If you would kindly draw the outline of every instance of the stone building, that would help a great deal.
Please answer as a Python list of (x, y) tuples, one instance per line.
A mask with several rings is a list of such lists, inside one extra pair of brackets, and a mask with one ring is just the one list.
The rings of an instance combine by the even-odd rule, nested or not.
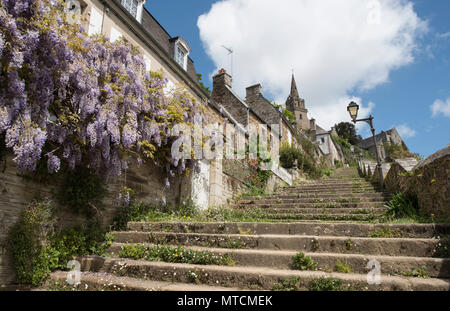
[(291, 88), (290, 93), (287, 99), (285, 104), (287, 109), (293, 113), (296, 127), (301, 131), (306, 131), (310, 129), (315, 127), (315, 119), (308, 120), (308, 111), (306, 108), (304, 99), (300, 98), (298, 91), (297, 86), (294, 75), (292, 75)]
[[(401, 137), (395, 127), (387, 131), (383, 131), (377, 135), (375, 137), (380, 154), (382, 160), (384, 161), (389, 156), (386, 151), (384, 147), (385, 143), (389, 144), (402, 146), (405, 150), (409, 151), (408, 147)], [(376, 148), (372, 137), (368, 137), (370, 138), (365, 139), (358, 143), (359, 147), (368, 151), (375, 155), (376, 153)]]
[(300, 97), (294, 75), (292, 75), (291, 88), (290, 93), (285, 104), (287, 109), (294, 114), (294, 122), (293, 124), (299, 132), (304, 133), (309, 137), (311, 141), (315, 142), (318, 146), (322, 154), (329, 166), (334, 166), (337, 161), (344, 162), (344, 157), (338, 145), (333, 141), (332, 136), (333, 128), (330, 132), (325, 130), (317, 124), (314, 118), (308, 119), (308, 110), (305, 104), (305, 100)]

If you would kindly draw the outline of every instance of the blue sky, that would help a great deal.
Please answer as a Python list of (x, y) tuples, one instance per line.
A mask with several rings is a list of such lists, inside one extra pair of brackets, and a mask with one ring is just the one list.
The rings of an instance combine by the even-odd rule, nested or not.
[[(375, 104), (370, 113), (375, 117), (375, 125), (377, 132), (404, 125), (402, 131), (403, 137), (411, 151), (427, 156), (450, 144), (450, 116), (443, 113), (438, 113), (433, 118), (430, 106), (437, 100), (441, 100), (443, 105), (450, 97), (450, 0), (413, 0), (414, 11), (422, 21), (426, 21), (428, 25), (428, 31), (416, 39), (417, 48), (413, 52), (414, 62), (389, 69), (389, 77), (384, 82), (365, 90), (355, 85), (353, 89), (346, 90), (348, 95), (360, 98), (366, 107), (371, 101)], [(150, 0), (146, 5), (148, 9), (154, 16), (172, 36), (181, 36), (188, 41), (192, 49), (191, 56), (199, 73), (203, 74), (203, 80), (206, 85), (211, 86), (210, 74), (220, 65), (216, 59), (212, 59), (207, 42), (202, 41), (197, 23), (200, 15), (208, 13), (214, 3), (219, 1), (207, 0), (190, 1), (182, 0)], [(271, 92), (270, 86), (266, 84), (262, 86), (267, 88), (264, 95), (270, 99), (278, 99), (276, 91)], [(214, 22), (218, 25), (226, 24), (217, 18)], [(367, 136), (367, 129), (363, 129), (360, 134)], [(303, 81), (297, 81), (302, 92)], [(225, 27), (220, 27), (218, 31), (227, 31)], [(320, 115), (314, 115), (320, 124)], [(296, 76), (301, 74), (296, 69)], [(343, 116), (343, 121), (350, 121)], [(239, 93), (246, 92), (242, 89)], [(300, 51), (299, 57), (303, 56)], [(380, 59), (385, 56), (379, 55)]]

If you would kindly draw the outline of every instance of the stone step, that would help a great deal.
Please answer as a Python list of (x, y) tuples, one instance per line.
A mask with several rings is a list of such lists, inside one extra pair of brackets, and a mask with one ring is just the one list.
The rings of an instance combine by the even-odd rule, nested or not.
[(307, 222), (285, 223), (257, 223), (215, 222), (201, 223), (195, 222), (191, 223), (181, 222), (129, 222), (126, 228), (131, 231), (148, 232), (156, 231), (180, 233), (233, 234), (238, 234), (244, 232), (255, 235), (265, 235), (269, 234), (282, 235), (334, 236), (361, 237), (367, 238), (375, 234), (383, 233), (385, 237), (387, 235), (399, 238), (431, 238), (444, 235), (450, 235), (450, 224), (368, 224), (346, 223), (315, 223)]
[(377, 190), (371, 189), (353, 189), (347, 188), (349, 189), (341, 188), (337, 188), (333, 189), (318, 189), (296, 190), (292, 190), (286, 191), (288, 190), (281, 191), (278, 193), (286, 195), (293, 194), (304, 194), (302, 195), (317, 194), (319, 195), (324, 194), (346, 194), (344, 195), (351, 194), (368, 194), (381, 193)]
[(309, 214), (316, 215), (314, 214), (343, 215), (352, 215), (369, 214), (380, 215), (384, 214), (387, 210), (386, 208), (380, 208), (382, 207), (376, 208), (291, 208), (293, 207), (281, 208), (276, 207), (274, 208), (265, 208), (264, 211), (270, 214), (305, 214), (303, 215)]
[(334, 203), (330, 202), (326, 203), (297, 203), (299, 202), (291, 203), (284, 203), (286, 202), (277, 203), (261, 201), (245, 201), (238, 203), (236, 207), (244, 209), (250, 207), (266, 209), (271, 208), (280, 208), (303, 209), (334, 209), (345, 208), (349, 209), (376, 208), (384, 208), (385, 202), (376, 202), (354, 203)]
[(137, 260), (91, 257), (78, 258), (81, 263), (82, 271), (101, 272), (107, 272), (121, 277), (144, 278), (156, 281), (183, 283), (193, 282), (204, 285), (228, 287), (247, 289), (272, 290), (276, 289), (275, 284), (281, 282), (286, 279), (293, 278), (299, 279), (299, 287), (304, 290), (308, 289), (311, 281), (317, 280), (322, 277), (331, 277), (341, 280), (343, 290), (360, 290), (417, 291), (450, 291), (450, 280), (434, 278), (427, 279), (408, 277), (391, 276), (381, 275), (381, 285), (368, 285), (366, 274), (356, 274), (328, 273), (320, 271), (295, 271), (251, 266), (241, 267), (183, 264), (178, 264)]
[(323, 236), (272, 235), (230, 234), (208, 234), (192, 233), (148, 232), (129, 231), (125, 232), (113, 232), (115, 242), (122, 243), (145, 243), (168, 244), (191, 246), (207, 246), (207, 247), (264, 249), (291, 250), (307, 252), (338, 253), (352, 253), (372, 255), (400, 256), (421, 257), (432, 257), (439, 241), (440, 240), (434, 239), (400, 238), (374, 238)]
[(267, 196), (269, 197), (261, 197), (257, 199), (251, 200), (240, 200), (236, 202), (239, 204), (249, 204), (254, 203), (258, 204), (283, 203), (372, 203), (370, 202), (383, 203), (387, 201), (379, 197), (364, 197), (358, 198), (360, 197), (352, 198), (343, 197), (335, 198), (318, 198), (316, 197), (312, 198), (300, 197), (293, 199), (285, 199), (273, 197)]
[(322, 213), (316, 214), (292, 213), (268, 213), (258, 218), (262, 221), (281, 221), (285, 222), (306, 221), (326, 221), (330, 222), (335, 221), (350, 221), (357, 222), (373, 221), (377, 219), (381, 214), (377, 215), (368, 213), (369, 214), (326, 214)]
[(68, 272), (58, 271), (51, 274), (49, 280), (44, 288), (46, 290), (66, 290), (89, 291), (188, 291), (192, 292), (201, 291), (237, 291), (242, 289), (237, 288), (216, 286), (200, 285), (184, 283), (175, 283), (167, 281), (157, 281), (128, 277), (122, 277), (107, 273), (81, 272), (79, 285), (71, 285), (66, 281)]
[(366, 194), (358, 193), (330, 193), (324, 194), (316, 193), (304, 194), (300, 193), (298, 194), (277, 194), (265, 196), (243, 196), (240, 200), (253, 200), (276, 199), (298, 199), (302, 198), (311, 199), (317, 198), (318, 199), (338, 199), (345, 198), (349, 200), (357, 198), (376, 198), (382, 201), (392, 198), (390, 194), (376, 193), (370, 193)]
[[(372, 255), (370, 256), (355, 254), (315, 253), (303, 253), (307, 256), (311, 257), (317, 264), (318, 270), (329, 272), (336, 272), (336, 264), (342, 262), (351, 268), (351, 273), (359, 273), (363, 274), (368, 272), (367, 265), (369, 261), (376, 260), (380, 263), (383, 274), (390, 275), (403, 275), (416, 269), (424, 268), (428, 277), (450, 278), (450, 259), (431, 258), (419, 257), (402, 257), (382, 256)], [(227, 255), (232, 257), (236, 266), (252, 266), (295, 270), (292, 265), (294, 256), (299, 253), (294, 251), (272, 250), (226, 249), (191, 246), (185, 248), (197, 251), (207, 251), (219, 256)], [(119, 258), (119, 253), (123, 246), (130, 244), (113, 243), (108, 250), (108, 254), (112, 257)], [(153, 244), (138, 244), (149, 247), (156, 246)]]
[(296, 191), (301, 192), (299, 191), (318, 190), (325, 191), (330, 189), (335, 190), (343, 189), (350, 190), (355, 189), (372, 190), (377, 191), (380, 189), (377, 187), (375, 187), (371, 185), (358, 186), (352, 185), (341, 185), (338, 184), (334, 185), (313, 185), (290, 187), (281, 188), (282, 191), (292, 191), (290, 192)]

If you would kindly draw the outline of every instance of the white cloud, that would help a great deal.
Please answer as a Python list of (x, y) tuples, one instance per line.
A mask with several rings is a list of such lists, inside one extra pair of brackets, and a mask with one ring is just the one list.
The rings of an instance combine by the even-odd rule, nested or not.
[(414, 137), (416, 135), (416, 131), (408, 126), (409, 125), (403, 124), (402, 125), (396, 126), (396, 128), (401, 137), (405, 139)]
[(445, 32), (447, 33), (438, 34), (436, 35), (440, 38), (445, 39), (450, 38), (450, 32)]
[[(344, 1), (328, 0), (315, 1), (309, 0), (225, 0), (213, 4), (209, 12), (199, 17), (198, 22), (201, 37), (207, 53), (218, 68), (230, 69), (230, 58), (223, 46), (234, 48), (233, 87), (241, 96), (245, 97), (245, 87), (261, 82), (265, 94), (270, 93), (278, 103), (284, 104), (289, 92), (292, 68), (294, 70), (300, 93), (305, 100), (311, 116), (316, 118), (320, 125), (328, 128), (338, 122), (350, 120), (346, 108), (354, 90), (367, 90), (387, 81), (392, 70), (413, 63), (418, 36), (427, 30), (427, 24), (418, 17), (411, 2), (404, 0), (348, 0)], [(367, 115), (373, 107), (373, 103), (364, 105), (361, 116)]]
[(439, 115), (440, 114), (442, 114), (447, 117), (450, 117), (450, 98), (448, 98), (445, 102), (441, 100), (436, 100), (431, 106), (432, 116), (435, 117)]

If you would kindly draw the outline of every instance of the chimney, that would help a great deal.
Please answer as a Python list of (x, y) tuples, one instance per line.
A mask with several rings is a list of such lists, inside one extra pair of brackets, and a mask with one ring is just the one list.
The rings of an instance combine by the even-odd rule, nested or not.
[(259, 97), (261, 94), (262, 87), (261, 84), (257, 84), (246, 88), (246, 97), (247, 101), (250, 101), (252, 99)]
[(315, 131), (316, 129), (316, 121), (313, 117), (310, 121), (310, 129)]
[(227, 73), (225, 69), (220, 69), (218, 73), (218, 74), (213, 77), (213, 90), (216, 89), (224, 88), (226, 84), (229, 88), (232, 88), (232, 77)]

